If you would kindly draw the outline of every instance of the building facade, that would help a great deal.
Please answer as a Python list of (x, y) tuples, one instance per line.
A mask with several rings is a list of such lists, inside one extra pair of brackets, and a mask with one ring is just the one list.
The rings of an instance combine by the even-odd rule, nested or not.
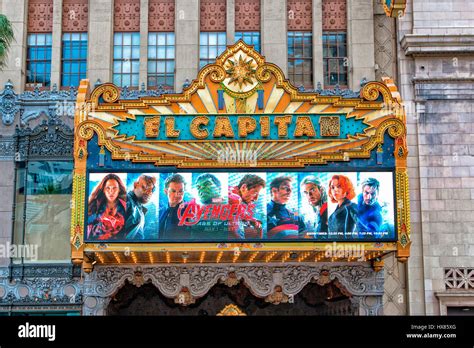
[[(388, 17), (381, 2), (370, 0), (100, 0), (0, 0), (0, 10), (12, 21), (16, 37), (1, 75), (0, 111), (2, 115), (0, 134), (1, 244), (39, 245), (36, 262), (14, 256), (1, 258), (0, 309), (3, 313), (56, 312), (90, 315), (131, 314), (143, 311), (145, 304), (135, 301), (133, 306), (124, 308), (122, 302), (148, 292), (155, 300), (150, 313), (188, 314), (217, 313), (230, 297), (234, 303), (247, 303), (247, 312), (265, 314), (448, 314), (473, 305), (474, 232), (469, 224), (473, 217), (472, 149), (472, 97), (469, 91), (472, 81), (470, 36), (474, 27), (474, 11), (461, 0), (444, 0), (435, 5), (426, 0), (412, 0), (397, 18)], [(398, 262), (394, 254), (384, 257), (384, 270), (376, 273), (369, 263), (316, 263), (299, 266), (238, 265), (210, 264), (189, 266), (136, 268), (131, 266), (100, 268), (87, 275), (71, 264), (69, 239), (72, 186), (73, 116), (79, 81), (86, 77), (93, 83), (112, 82), (121, 88), (121, 99), (132, 99), (179, 91), (197, 76), (199, 69), (212, 61), (238, 38), (254, 46), (267, 60), (279, 66), (291, 82), (302, 90), (312, 90), (328, 95), (355, 96), (366, 82), (390, 76), (399, 87), (408, 118), (408, 134), (412, 254), (407, 264)], [(328, 294), (341, 300), (334, 304), (323, 300)], [(203, 298), (197, 307), (180, 305), (191, 305), (198, 298)], [(281, 304), (263, 308), (260, 302)], [(192, 291), (180, 293), (182, 287)]]

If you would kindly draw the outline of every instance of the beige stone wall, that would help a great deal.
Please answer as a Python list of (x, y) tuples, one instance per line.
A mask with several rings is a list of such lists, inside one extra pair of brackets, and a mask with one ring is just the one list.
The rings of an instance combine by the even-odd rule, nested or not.
[(359, 91), (361, 79), (365, 78), (370, 81), (375, 79), (375, 64), (374, 41), (374, 12), (372, 0), (347, 0), (348, 32), (348, 39), (349, 69), (349, 88)]
[[(412, 226), (412, 255), (408, 263), (409, 313), (413, 315), (419, 314), (435, 315), (441, 313), (436, 293), (445, 292), (444, 269), (452, 267), (474, 267), (474, 213), (474, 175), (473, 101), (474, 73), (472, 63), (474, 56), (472, 45), (470, 18), (474, 18), (474, 7), (469, 2), (453, 0), (440, 1), (434, 6), (427, 6), (427, 1), (414, 1), (404, 18), (398, 20), (400, 85), (401, 95), (407, 105), (410, 190)], [(469, 290), (473, 297), (474, 291)]]
[(286, 75), (288, 62), (287, 53), (287, 21), (288, 13), (286, 5), (286, 1), (262, 0), (261, 3), (261, 18), (262, 22), (261, 29), (261, 42), (262, 52), (268, 61), (278, 65)]
[(88, 73), (88, 77), (93, 85), (99, 78), (103, 83), (112, 81), (113, 38), (113, 0), (95, 0), (89, 2), (89, 17), (88, 48), (88, 59), (87, 63)]
[(25, 57), (26, 51), (26, 26), (27, 10), (26, 1), (3, 0), (1, 4), (0, 13), (4, 14), (11, 21), (13, 28), (15, 40), (12, 42), (6, 61), (6, 65), (0, 75), (0, 88), (2, 88), (8, 80), (11, 80), (17, 92), (24, 88), (23, 87), (25, 82), (26, 66), (26, 61)]
[(413, 0), (413, 8), (414, 12), (413, 19), (413, 34), (420, 34), (445, 35), (454, 34), (474, 34), (474, 2), (463, 0), (436, 0), (436, 2), (424, 0)]
[(182, 86), (186, 79), (193, 80), (197, 75), (199, 63), (199, 0), (176, 0), (176, 25), (175, 29), (176, 43), (176, 68), (175, 87), (176, 91), (182, 90)]

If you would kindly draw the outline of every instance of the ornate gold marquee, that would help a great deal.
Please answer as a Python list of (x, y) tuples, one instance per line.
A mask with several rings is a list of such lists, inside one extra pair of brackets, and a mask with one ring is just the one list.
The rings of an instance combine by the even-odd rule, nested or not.
[[(191, 244), (135, 243), (131, 244), (85, 243), (83, 234), (88, 146), (95, 136), (98, 146), (109, 151), (113, 161), (126, 161), (181, 168), (242, 168), (244, 163), (217, 161), (221, 151), (245, 152), (253, 151), (258, 168), (303, 168), (307, 166), (322, 166), (330, 162), (350, 162), (355, 159), (369, 159), (374, 150), (381, 150), (386, 134), (394, 139), (396, 202), (398, 241), (386, 243), (357, 243), (365, 252), (366, 259), (377, 260), (386, 254), (395, 251), (400, 261), (406, 261), (409, 254), (410, 236), (405, 113), (399, 94), (391, 79), (385, 77), (382, 82), (369, 82), (361, 90), (360, 97), (346, 98), (340, 95), (323, 95), (316, 93), (301, 92), (288, 81), (279, 67), (265, 61), (264, 57), (240, 40), (218, 57), (215, 63), (204, 67), (189, 87), (179, 94), (165, 94), (158, 97), (145, 97), (135, 100), (120, 100), (120, 90), (112, 84), (103, 84), (89, 92), (89, 80), (83, 80), (79, 89), (75, 119), (75, 162), (71, 238), (73, 261), (90, 270), (93, 263), (120, 263), (287, 262), (354, 261), (347, 257), (327, 257), (324, 252), (332, 243), (310, 242), (286, 243), (201, 243)], [(353, 134), (344, 135), (337, 120), (341, 117), (352, 124), (363, 124), (363, 129)], [(280, 125), (286, 122), (296, 122), (296, 131), (290, 135)], [(142, 137), (128, 134), (124, 125), (130, 125), (143, 132)], [(308, 124), (308, 116), (313, 113), (322, 117), (319, 125)], [(239, 117), (238, 128), (229, 129), (231, 117)], [(214, 117), (216, 128), (207, 128), (206, 120)], [(277, 128), (277, 138), (271, 138), (269, 127)], [(311, 129), (319, 127), (320, 133), (312, 139)], [(160, 124), (164, 131), (165, 138), (158, 137)], [(268, 120), (275, 115), (282, 117), (273, 123)], [(349, 246), (355, 243), (337, 243), (338, 246)], [(186, 128), (177, 127), (181, 121)]]

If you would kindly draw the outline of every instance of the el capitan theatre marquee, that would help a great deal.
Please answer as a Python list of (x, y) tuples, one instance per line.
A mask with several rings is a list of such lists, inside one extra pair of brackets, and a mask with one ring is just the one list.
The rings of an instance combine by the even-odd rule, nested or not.
[(120, 100), (118, 88), (112, 84), (102, 84), (90, 92), (88, 79), (81, 82), (75, 119), (75, 162), (71, 238), (73, 262), (90, 272), (93, 264), (140, 263), (294, 262), (354, 261), (353, 257), (344, 254), (327, 256), (328, 247), (357, 248), (379, 269), (383, 255), (394, 252), (400, 261), (406, 261), (409, 255), (409, 211), (405, 114), (397, 89), (389, 78), (363, 85), (359, 96), (344, 97), (334, 94), (301, 92), (287, 81), (280, 69), (240, 40), (200, 71), (196, 80), (180, 94), (167, 94), (157, 97), (143, 97), (137, 100)]

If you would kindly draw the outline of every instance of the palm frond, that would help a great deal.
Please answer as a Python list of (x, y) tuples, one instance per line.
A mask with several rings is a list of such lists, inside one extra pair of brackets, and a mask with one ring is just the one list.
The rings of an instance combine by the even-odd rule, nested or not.
[(0, 39), (8, 44), (12, 42), (14, 38), (14, 34), (11, 22), (9, 20), (5, 15), (0, 14)]
[(0, 14), (0, 69), (5, 66), (5, 62), (11, 42), (14, 40), (14, 34), (11, 22), (8, 19), (5, 15)]

